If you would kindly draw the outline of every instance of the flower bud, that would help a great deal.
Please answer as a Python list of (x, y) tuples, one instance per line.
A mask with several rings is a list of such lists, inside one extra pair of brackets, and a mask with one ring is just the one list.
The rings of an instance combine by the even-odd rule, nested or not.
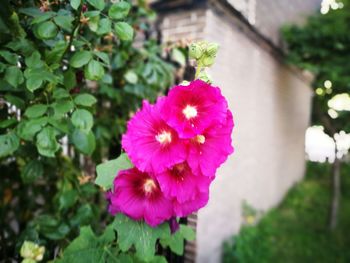
[(210, 43), (207, 45), (206, 52), (205, 51), (206, 55), (207, 55), (211, 57), (215, 57), (219, 48), (219, 44), (215, 43)]
[(204, 51), (200, 44), (198, 43), (192, 43), (189, 47), (189, 57), (194, 59), (198, 59), (201, 58), (204, 52)]
[(25, 259), (21, 262), (30, 263), (40, 261), (43, 259), (45, 251), (45, 247), (41, 246), (30, 241), (25, 241), (22, 246), (20, 250), (20, 255)]
[(212, 82), (212, 79), (211, 78), (205, 71), (201, 71), (199, 74), (198, 79), (199, 79), (209, 84), (213, 83)]
[(215, 57), (207, 56), (205, 56), (205, 57), (201, 59), (201, 64), (206, 67), (209, 67), (214, 64), (215, 60)]

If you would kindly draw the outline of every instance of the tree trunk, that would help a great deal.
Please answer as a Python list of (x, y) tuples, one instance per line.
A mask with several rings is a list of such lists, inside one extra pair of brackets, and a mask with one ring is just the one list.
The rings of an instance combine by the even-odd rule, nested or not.
[(338, 214), (340, 198), (341, 191), (340, 190), (341, 180), (340, 175), (340, 171), (341, 161), (337, 158), (335, 158), (332, 168), (332, 189), (333, 195), (331, 204), (330, 219), (330, 229), (333, 230), (336, 228), (338, 219)]

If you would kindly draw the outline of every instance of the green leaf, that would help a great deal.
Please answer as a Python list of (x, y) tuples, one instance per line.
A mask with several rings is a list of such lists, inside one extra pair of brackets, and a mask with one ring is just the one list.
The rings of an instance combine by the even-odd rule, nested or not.
[(97, 99), (93, 96), (89, 94), (79, 94), (74, 100), (75, 104), (83, 106), (90, 107), (96, 103), (97, 101)]
[(44, 172), (43, 166), (41, 162), (37, 160), (32, 160), (26, 164), (22, 170), (21, 175), (22, 181), (25, 183), (32, 183), (38, 179), (39, 177), (43, 176), (43, 172)]
[(99, 62), (95, 60), (91, 60), (87, 66), (85, 66), (84, 73), (85, 73), (85, 77), (90, 80), (98, 80), (102, 78), (105, 72), (104, 73), (104, 69), (100, 62)]
[(106, 53), (98, 51), (97, 51), (93, 53), (105, 63), (108, 65), (110, 64), (110, 62), (109, 55)]
[(115, 178), (120, 170), (123, 170), (128, 169), (133, 167), (133, 165), (129, 159), (127, 155), (128, 154), (122, 153), (117, 159), (111, 160), (108, 161), (101, 164), (97, 165), (96, 169), (97, 175), (97, 177), (94, 183), (102, 187), (106, 190), (108, 190), (112, 187), (114, 178)]
[(61, 99), (70, 98), (70, 95), (68, 91), (62, 88), (56, 88), (53, 92), (53, 98), (57, 100), (57, 99)]
[(23, 139), (28, 141), (33, 139), (36, 133), (37, 134), (47, 123), (47, 117), (42, 117), (42, 118), (27, 120), (29, 121), (21, 121), (16, 128), (18, 136)]
[(87, 51), (78, 51), (80, 52), (76, 52), (72, 57), (70, 61), (70, 65), (75, 68), (79, 68), (87, 64), (92, 59), (92, 55), (91, 52)]
[(97, 237), (92, 230), (90, 226), (84, 226), (86, 227), (81, 227), (79, 236), (71, 242), (67, 248), (65, 249), (61, 260), (59, 260), (59, 263), (83, 263), (92, 262), (96, 263), (109, 262), (120, 262), (118, 261), (113, 261), (109, 259), (110, 255), (109, 249), (108, 247), (115, 238), (115, 234), (113, 230), (112, 226), (108, 226), (105, 231), (101, 236)]
[(46, 113), (47, 109), (47, 105), (41, 104), (37, 104), (32, 106), (31, 106), (27, 108), (24, 114), (29, 118), (36, 118), (40, 117)]
[(3, 157), (10, 155), (18, 149), (19, 145), (19, 139), (16, 135), (15, 133), (11, 132), (9, 133), (4, 135), (0, 135), (0, 158)]
[(91, 31), (96, 32), (98, 29), (99, 22), (100, 20), (100, 16), (94, 16), (89, 18), (88, 25)]
[(21, 84), (24, 82), (23, 74), (21, 70), (16, 66), (11, 66), (6, 69), (6, 70), (4, 79), (12, 86), (15, 88), (16, 88)]
[(57, 26), (51, 21), (46, 21), (46, 22), (39, 24), (37, 28), (36, 29), (37, 36), (41, 39), (45, 39), (44, 40), (53, 38), (57, 35), (58, 31)]
[(128, 2), (122, 1), (112, 5), (109, 10), (108, 14), (111, 19), (114, 19), (119, 20), (125, 18), (128, 14), (131, 8), (131, 6)]
[(105, 6), (104, 0), (87, 0), (87, 2), (97, 9), (99, 10), (103, 10)]
[(38, 150), (41, 155), (48, 157), (55, 157), (55, 152), (59, 150), (60, 147), (56, 140), (56, 132), (54, 128), (50, 127), (46, 127), (41, 130), (41, 131), (36, 137), (36, 145)]
[(77, 200), (78, 196), (78, 194), (76, 190), (68, 190), (59, 194), (58, 199), (58, 209), (61, 210), (65, 210), (73, 206)]
[(5, 100), (12, 105), (13, 105), (20, 109), (24, 109), (25, 105), (25, 101), (22, 99), (16, 96), (15, 96), (8, 94), (6, 95), (5, 96)]
[(71, 118), (72, 124), (77, 128), (81, 130), (86, 132), (90, 131), (93, 125), (93, 118), (92, 114), (88, 111), (84, 109), (78, 109), (74, 111)]
[(115, 25), (115, 29), (116, 33), (119, 38), (120, 39), (124, 41), (130, 41), (133, 39), (134, 31), (133, 29), (128, 23), (124, 22), (117, 22)]
[(17, 119), (13, 118), (9, 119), (1, 120), (0, 123), (0, 128), (2, 129), (10, 127), (17, 123)]
[(73, 132), (72, 136), (71, 134), (71, 139), (77, 150), (84, 154), (89, 155), (91, 155), (95, 149), (96, 145), (95, 138), (94, 134), (90, 131), (87, 133), (78, 129), (75, 129)]
[(73, 9), (77, 10), (79, 7), (81, 3), (81, 0), (70, 0), (70, 5), (71, 5)]
[(111, 32), (111, 22), (109, 18), (104, 18), (99, 21), (98, 30), (95, 32), (99, 35), (103, 35), (107, 34)]
[[(83, 206), (79, 207), (79, 208), (76, 212), (76, 213), (70, 220), (70, 225), (74, 226), (85, 225), (91, 222), (91, 218), (92, 220), (94, 216), (93, 210), (90, 204), (84, 204)], [(89, 184), (84, 184), (87, 185)]]
[(129, 83), (134, 84), (136, 84), (138, 81), (138, 77), (136, 73), (132, 70), (128, 70), (124, 75), (125, 80)]
[(41, 79), (33, 78), (29, 78), (28, 80), (27, 78), (26, 85), (27, 89), (32, 92), (40, 88), (43, 83), (43, 80)]
[(25, 58), (25, 62), (28, 67), (31, 68), (39, 68), (43, 66), (44, 64), (42, 60), (41, 61), (41, 56), (39, 52), (38, 51), (34, 51), (30, 56)]
[(185, 66), (186, 64), (186, 58), (184, 54), (177, 48), (173, 48), (175, 49), (172, 49), (171, 55), (171, 59), (176, 62), (181, 66)]
[(59, 15), (59, 16), (54, 17), (54, 21), (58, 26), (67, 31), (70, 32), (72, 31), (72, 23), (74, 20), (74, 18), (70, 16), (63, 15)]
[(185, 240), (189, 240), (190, 241), (195, 239), (195, 234), (193, 230), (188, 226), (181, 224), (179, 229), (175, 234), (167, 236), (167, 237), (160, 239), (160, 243), (164, 248), (169, 247), (175, 254), (179, 255), (183, 255), (184, 251), (184, 244)]
[(17, 65), (18, 61), (18, 57), (17, 55), (5, 50), (0, 50), (0, 56), (4, 58), (8, 63), (15, 65)]
[(63, 118), (64, 119), (55, 119), (54, 117), (50, 117), (48, 120), (48, 124), (49, 123), (58, 130), (66, 134), (70, 133), (69, 132), (68, 123), (67, 119)]
[(136, 221), (131, 219), (121, 213), (117, 214), (113, 223), (114, 228), (118, 231), (118, 242), (120, 249), (124, 252), (129, 250), (133, 245), (136, 250), (136, 256), (140, 259), (145, 261), (149, 261), (153, 259), (155, 255), (155, 247), (157, 239), (169, 236), (170, 232), (169, 226), (166, 222), (154, 228), (150, 227), (143, 221)]
[(67, 113), (71, 111), (74, 107), (74, 103), (70, 100), (65, 100), (67, 101), (62, 101), (56, 102), (52, 104), (51, 105), (54, 111), (54, 115), (53, 117), (57, 119), (61, 118)]
[(47, 11), (49, 12), (42, 13), (38, 16), (35, 17), (31, 22), (32, 26), (34, 24), (38, 24), (46, 21), (55, 16), (57, 14), (54, 12)]
[(73, 88), (77, 85), (75, 73), (71, 70), (69, 70), (64, 73), (64, 86), (69, 90)]

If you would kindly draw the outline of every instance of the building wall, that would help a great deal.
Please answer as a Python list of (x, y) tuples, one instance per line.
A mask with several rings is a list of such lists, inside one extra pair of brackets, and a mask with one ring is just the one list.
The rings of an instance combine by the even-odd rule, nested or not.
[(220, 262), (223, 242), (238, 232), (242, 222), (242, 204), (243, 200), (256, 209), (264, 211), (277, 205), (291, 186), (303, 177), (305, 160), (304, 147), (304, 134), (309, 122), (311, 91), (308, 80), (301, 74), (296, 72), (285, 65), (251, 34), (224, 8), (219, 5), (212, 5), (207, 8), (173, 11), (165, 15), (161, 26), (163, 34), (164, 41), (175, 41), (182, 38), (202, 39), (218, 42), (220, 47), (215, 65), (209, 70), (216, 84), (221, 87), (223, 93), (227, 98), (235, 119), (235, 128), (232, 136), (235, 152), (217, 172), (217, 178), (212, 184), (209, 204), (198, 213), (197, 237), (197, 262), (203, 263), (210, 262)]

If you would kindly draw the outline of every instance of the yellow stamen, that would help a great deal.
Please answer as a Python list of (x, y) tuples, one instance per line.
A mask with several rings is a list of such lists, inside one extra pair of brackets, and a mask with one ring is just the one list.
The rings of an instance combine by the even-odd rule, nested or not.
[(196, 141), (201, 144), (204, 144), (206, 139), (205, 140), (205, 136), (201, 135), (197, 135), (196, 137)]
[(153, 192), (153, 191), (156, 187), (156, 185), (153, 179), (147, 179), (144, 183), (143, 188), (145, 192), (146, 193), (148, 194)]
[(196, 108), (193, 106), (187, 105), (183, 110), (182, 112), (188, 120), (189, 119), (196, 117), (198, 113)]
[(171, 134), (170, 132), (163, 131), (163, 132), (156, 135), (155, 137), (158, 142), (162, 144), (169, 143), (170, 143), (172, 139)]

